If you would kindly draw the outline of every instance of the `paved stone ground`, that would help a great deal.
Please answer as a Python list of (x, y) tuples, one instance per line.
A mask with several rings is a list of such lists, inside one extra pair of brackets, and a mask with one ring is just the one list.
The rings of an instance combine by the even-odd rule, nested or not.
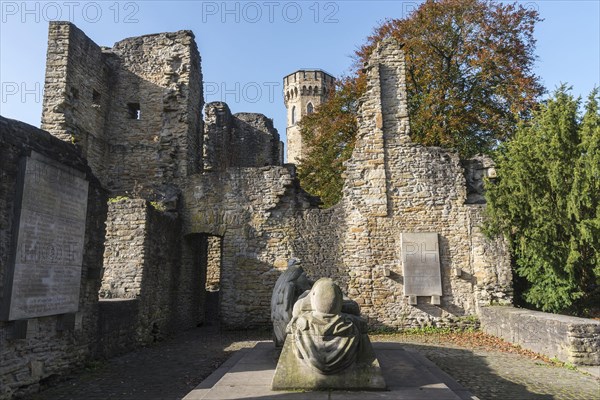
[[(231, 332), (220, 332), (215, 327), (194, 329), (153, 347), (145, 348), (94, 366), (69, 380), (29, 398), (35, 400), (168, 400), (181, 399), (236, 350), (245, 347), (252, 347), (256, 341), (270, 339), (270, 333), (263, 331)], [(419, 351), (482, 400), (492, 399), (515, 400), (589, 400), (600, 399), (600, 379), (562, 367), (558, 367), (521, 355), (502, 352), (491, 349), (467, 348), (426, 337), (412, 336), (401, 338), (407, 348)], [(374, 336), (373, 341), (398, 341), (396, 336)]]
[[(600, 379), (586, 374), (519, 354), (503, 352), (487, 348), (467, 348), (446, 342), (441, 338), (422, 336), (402, 336), (405, 349), (414, 349), (424, 355), (480, 399), (527, 400), (600, 400)], [(375, 341), (395, 340), (393, 336), (376, 335), (371, 339)]]

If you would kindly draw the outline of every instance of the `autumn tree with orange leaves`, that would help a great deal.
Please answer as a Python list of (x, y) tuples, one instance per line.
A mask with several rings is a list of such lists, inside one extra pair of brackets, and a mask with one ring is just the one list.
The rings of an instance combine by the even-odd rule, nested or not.
[(303, 138), (311, 150), (299, 166), (299, 176), (304, 187), (311, 193), (322, 196), (326, 207), (335, 204), (341, 196), (343, 161), (351, 155), (356, 131), (356, 116), (358, 100), (365, 90), (365, 77), (361, 69), (378, 42), (392, 35), (402, 44), (406, 56), (408, 103), (411, 126), (411, 138), (415, 142), (430, 146), (439, 146), (457, 149), (463, 157), (489, 152), (514, 134), (518, 119), (527, 119), (544, 90), (533, 70), (535, 58), (535, 39), (533, 35), (535, 24), (540, 20), (537, 12), (519, 5), (480, 0), (429, 0), (422, 4), (405, 19), (391, 19), (380, 25), (357, 51), (352, 76), (343, 81), (316, 112), (303, 118), (300, 123)]

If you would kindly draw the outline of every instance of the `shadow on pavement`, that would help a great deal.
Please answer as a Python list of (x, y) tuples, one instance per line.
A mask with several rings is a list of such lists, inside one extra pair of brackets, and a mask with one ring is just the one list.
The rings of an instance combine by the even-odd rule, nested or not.
[[(532, 393), (524, 386), (501, 377), (491, 368), (485, 358), (467, 349), (432, 346), (410, 343), (405, 346), (409, 351), (416, 351), (428, 358), (437, 366), (481, 400), (495, 399), (512, 400), (552, 400), (556, 398), (552, 395), (548, 394)], [(527, 373), (524, 369), (523, 373)]]
[(29, 400), (171, 400), (181, 399), (223, 363), (238, 349), (242, 347), (241, 342), (252, 341), (245, 346), (252, 347), (257, 340), (270, 340), (271, 333), (265, 330), (231, 331), (222, 330), (217, 326), (207, 326), (189, 330), (149, 347), (139, 349), (127, 354), (104, 361), (94, 362), (67, 376), (57, 377), (48, 382), (41, 392), (23, 398)]

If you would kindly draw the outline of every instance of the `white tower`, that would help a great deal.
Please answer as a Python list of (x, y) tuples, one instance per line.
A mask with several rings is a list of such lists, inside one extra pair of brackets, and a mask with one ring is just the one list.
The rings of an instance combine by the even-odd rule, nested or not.
[(302, 69), (284, 77), (283, 83), (284, 89), (284, 100), (287, 111), (287, 162), (298, 164), (302, 158), (307, 154), (307, 148), (303, 145), (298, 124), (302, 117), (313, 112), (315, 108), (326, 100), (328, 91), (334, 86), (335, 78), (331, 75), (322, 70), (316, 69)]

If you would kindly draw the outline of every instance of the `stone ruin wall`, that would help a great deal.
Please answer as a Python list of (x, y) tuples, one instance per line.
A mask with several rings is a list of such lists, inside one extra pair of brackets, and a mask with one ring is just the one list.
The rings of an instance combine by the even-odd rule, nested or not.
[[(200, 170), (202, 142), (202, 121), (200, 117), (203, 101), (201, 82), (200, 58), (192, 31), (147, 35), (123, 40), (113, 45), (112, 52), (117, 55), (118, 64), (116, 76), (117, 83), (113, 95), (116, 100), (112, 105), (110, 118), (114, 141), (110, 163), (115, 168), (108, 173), (113, 182), (109, 187), (113, 192), (126, 191), (138, 185), (151, 190), (152, 194), (141, 193), (142, 197), (171, 200), (187, 176)], [(140, 104), (141, 119), (137, 120), (130, 118), (127, 107), (131, 102)]]
[[(0, 399), (17, 390), (22, 393), (36, 391), (40, 381), (82, 364), (91, 357), (109, 357), (158, 340), (172, 332), (193, 327), (202, 322), (202, 252), (206, 252), (202, 240), (182, 241), (177, 206), (179, 190), (187, 175), (200, 171), (202, 166), (202, 96), (200, 58), (191, 32), (183, 31), (126, 39), (109, 48), (99, 47), (73, 24), (53, 21), (50, 25), (42, 125), (51, 134), (18, 122), (3, 119), (1, 152), (2, 184), (12, 184), (19, 155), (32, 149), (65, 163), (87, 171), (96, 186), (90, 186), (90, 199), (100, 202), (88, 205), (88, 223), (95, 236), (86, 239), (79, 312), (73, 317), (54, 316), (30, 319), (22, 323), (0, 322), (0, 337), (2, 349), (0, 375)], [(0, 210), (6, 221), (0, 225), (0, 247), (8, 246), (11, 239), (14, 186), (0, 189)], [(140, 103), (141, 119), (132, 118), (129, 103)], [(120, 199), (107, 205), (107, 198), (123, 195), (145, 198), (140, 200)], [(166, 212), (156, 210), (146, 200), (161, 200)], [(0, 263), (0, 297), (6, 268), (5, 260)], [(26, 339), (13, 339), (16, 332)], [(10, 254), (7, 247), (1, 257)]]
[(140, 199), (134, 200), (123, 199), (118, 201), (110, 200), (108, 206), (109, 210), (106, 225), (106, 241), (104, 253), (104, 267), (102, 283), (99, 294), (100, 299), (130, 299), (139, 297), (141, 290), (144, 271), (145, 239), (147, 232), (147, 219), (145, 201)]
[[(357, 143), (351, 159), (347, 162), (344, 198), (340, 206), (346, 210), (347, 232), (345, 236), (341, 257), (350, 274), (349, 294), (355, 297), (366, 314), (373, 319), (373, 323), (388, 326), (421, 325), (458, 316), (475, 314), (478, 307), (492, 300), (510, 303), (512, 294), (510, 268), (503, 243), (484, 245), (485, 241), (477, 227), (481, 221), (482, 207), (466, 204), (467, 192), (464, 170), (456, 153), (450, 150), (411, 144), (407, 104), (404, 55), (399, 44), (390, 39), (381, 44), (374, 52), (366, 68), (368, 79), (367, 93), (359, 111), (359, 131)], [(404, 232), (438, 232), (443, 294), (440, 306), (431, 305), (428, 297), (419, 297), (417, 306), (408, 305), (403, 290), (400, 243), (400, 235)], [(487, 290), (489, 285), (494, 286), (494, 294), (477, 295), (484, 286)], [(478, 276), (488, 278), (485, 284)], [(496, 282), (488, 281), (496, 276)]]
[[(78, 144), (103, 186), (115, 193), (160, 200), (172, 200), (186, 176), (200, 170), (203, 126), (200, 116), (203, 102), (200, 58), (192, 31), (182, 31), (129, 38), (116, 43), (112, 48), (99, 47), (73, 24), (64, 22), (51, 22), (49, 30), (46, 77), (42, 123), (42, 128), (63, 140)], [(139, 105), (140, 118), (136, 120), (135, 109)]]
[(233, 168), (217, 173), (206, 173), (193, 176), (183, 191), (183, 209), (184, 235), (206, 234), (222, 238), (221, 272), (220, 277), (220, 307), (221, 321), (225, 326), (245, 329), (254, 326), (268, 326), (270, 319), (270, 303), (271, 291), (277, 278), (293, 254), (293, 245), (295, 217), (299, 210), (307, 209), (311, 206), (310, 199), (298, 188), (292, 168), (274, 166), (255, 168)]
[[(470, 176), (478, 165), (465, 169), (454, 151), (414, 144), (410, 140), (404, 76), (405, 63), (401, 46), (390, 40), (378, 48), (367, 67), (368, 88), (360, 109), (359, 136), (352, 158), (347, 162), (344, 196), (339, 204), (325, 211), (316, 208), (308, 195), (297, 186), (293, 169), (271, 168), (230, 170), (210, 176), (205, 174), (193, 177), (184, 191), (185, 232), (209, 232), (223, 237), (223, 255), (221, 281), (221, 318), (226, 325), (239, 328), (268, 324), (270, 292), (274, 282), (290, 257), (299, 258), (310, 278), (333, 277), (361, 307), (373, 326), (398, 327), (458, 324), (462, 316), (475, 315), (479, 307), (491, 303), (510, 303), (512, 294), (510, 265), (505, 245), (501, 240), (489, 241), (480, 231), (484, 205), (468, 203), (465, 175)], [(440, 306), (432, 305), (428, 297), (419, 297), (417, 305), (410, 305), (403, 293), (400, 236), (402, 232), (434, 232), (439, 234), (443, 293)]]
[[(491, 167), (484, 161), (462, 163), (452, 151), (411, 144), (404, 83), (404, 59), (400, 47), (392, 41), (379, 46), (367, 68), (369, 86), (361, 106), (358, 143), (347, 166), (343, 200), (331, 209), (319, 210), (314, 199), (300, 188), (293, 166), (282, 166), (282, 147), (271, 120), (259, 114), (232, 114), (225, 103), (207, 104), (205, 127), (200, 116), (202, 101), (200, 58), (190, 31), (143, 36), (118, 42), (112, 49), (98, 47), (71, 23), (51, 23), (42, 126), (64, 142), (75, 142), (99, 180), (92, 206), (88, 207), (88, 223), (95, 227), (87, 242), (80, 311), (74, 336), (57, 332), (58, 317), (37, 318), (30, 324), (27, 339), (7, 342), (12, 327), (0, 321), (0, 339), (6, 347), (0, 372), (4, 387), (36, 386), (39, 380), (82, 362), (91, 355), (111, 356), (159, 339), (168, 333), (202, 324), (206, 283), (216, 280), (215, 266), (208, 268), (220, 242), (220, 316), (224, 326), (240, 328), (269, 325), (271, 289), (292, 256), (300, 259), (310, 278), (333, 277), (360, 306), (372, 326), (397, 327), (456, 324), (456, 317), (476, 314), (480, 305), (511, 301), (511, 277), (509, 259), (504, 242), (487, 240), (480, 230), (484, 207), (478, 184)], [(440, 307), (421, 297), (417, 306), (409, 305), (403, 293), (399, 238), (402, 232), (438, 232), (444, 293)], [(12, 148), (36, 147), (61, 160), (74, 149), (37, 130), (35, 134), (21, 134), (23, 144), (0, 148), (9, 155), (0, 158), (3, 176), (12, 176), (16, 160)], [(12, 189), (7, 186), (0, 193), (2, 213), (1, 249), (9, 243)], [(141, 120), (130, 118), (129, 102), (140, 102)], [(103, 185), (113, 198), (107, 209), (100, 192)], [(166, 210), (158, 210), (146, 200), (162, 200)], [(136, 195), (143, 199), (115, 199), (120, 194)], [(67, 164), (84, 160), (74, 156)], [(3, 127), (2, 140), (10, 140)]]
[[(201, 118), (202, 98), (200, 58), (192, 32), (186, 31), (141, 36), (123, 40), (108, 48), (98, 46), (72, 23), (50, 23), (46, 91), (44, 102), (43, 126), (60, 139), (75, 143), (89, 159), (90, 167), (113, 197), (108, 208), (106, 249), (100, 298), (104, 312), (116, 316), (136, 314), (134, 324), (120, 328), (109, 325), (120, 318), (105, 318), (104, 332), (117, 331), (116, 337), (105, 342), (119, 342), (104, 354), (113, 354), (131, 347), (131, 342), (146, 343), (153, 339), (143, 321), (159, 321), (154, 328), (154, 336), (194, 326), (202, 322), (203, 288), (207, 279), (207, 263), (214, 260), (207, 253), (211, 242), (204, 232), (181, 239), (181, 233), (173, 230), (180, 225), (178, 197), (189, 175), (205, 170), (209, 173), (234, 168), (282, 164), (283, 145), (271, 120), (260, 114), (240, 113), (233, 115), (225, 103), (212, 103), (206, 106), (206, 127)], [(162, 201), (167, 213), (151, 210), (145, 200), (121, 200), (121, 196)], [(148, 256), (152, 249), (163, 249), (170, 255), (175, 248), (179, 258)], [(156, 288), (155, 305), (148, 303), (145, 294), (161, 280), (167, 284)], [(139, 104), (140, 119), (132, 118), (130, 104)], [(262, 185), (259, 174), (253, 183), (257, 191)], [(153, 271), (163, 271), (160, 280), (152, 276)], [(174, 218), (171, 224), (161, 222), (160, 219)], [(154, 316), (153, 307), (163, 310)]]
[(75, 143), (81, 148), (82, 153), (97, 176), (101, 177), (105, 176), (105, 169), (109, 147), (109, 136), (106, 131), (108, 126), (108, 111), (110, 107), (112, 74), (107, 61), (109, 54), (103, 53), (102, 49), (92, 41), (80, 30), (71, 23), (50, 23), (48, 38), (42, 119), (41, 128), (49, 132), (54, 136), (66, 142)]
[[(496, 245), (490, 245), (476, 227), (481, 220), (481, 206), (465, 205), (467, 193), (463, 168), (456, 154), (450, 151), (411, 144), (404, 83), (404, 60), (400, 47), (389, 44), (380, 48), (367, 68), (370, 79), (359, 117), (360, 135), (352, 159), (348, 161), (343, 201), (331, 210), (318, 210), (298, 186), (292, 170), (274, 167), (282, 164), (280, 139), (270, 120), (260, 114), (242, 113), (233, 115), (225, 103), (210, 103), (205, 107), (206, 123), (200, 136), (201, 120), (190, 117), (201, 104), (200, 91), (191, 83), (201, 76), (198, 56), (191, 32), (183, 31), (126, 39), (100, 52), (104, 67), (99, 73), (67, 59), (67, 83), (80, 87), (79, 102), (86, 87), (81, 72), (100, 74), (114, 99), (106, 108), (105, 127), (95, 129), (107, 142), (108, 163), (101, 162), (97, 169), (114, 193), (125, 192), (150, 197), (157, 192), (164, 197), (183, 187), (183, 221), (189, 234), (215, 235), (223, 239), (221, 282), (222, 320), (232, 326), (268, 324), (268, 300), (273, 281), (291, 256), (300, 258), (311, 277), (332, 276), (357, 300), (375, 325), (414, 326), (453, 316), (475, 313), (480, 301), (509, 301), (510, 274)], [(403, 294), (399, 237), (402, 232), (439, 232), (444, 294), (441, 307), (430, 305), (424, 297), (416, 307), (408, 305)], [(107, 252), (103, 297), (128, 298), (123, 292), (106, 290), (106, 285), (138, 286), (131, 296), (139, 297), (140, 276), (126, 275), (144, 264), (142, 255), (112, 262)], [(98, 54), (98, 48), (71, 24), (51, 25), (51, 38), (66, 30), (70, 37), (67, 54)], [(71, 113), (45, 114), (44, 121), (67, 121), (66, 129), (78, 123), (74, 132), (93, 132), (98, 123), (87, 122), (83, 114), (103, 107), (79, 110), (74, 106)], [(182, 246), (181, 276), (192, 276), (198, 257), (196, 250)], [(126, 109), (128, 101), (140, 102), (141, 120), (130, 119)], [(115, 210), (109, 221), (135, 216), (135, 210)], [(111, 225), (108, 234), (118, 247), (121, 234), (117, 225)], [(216, 226), (197, 224), (198, 218), (223, 218)], [(194, 298), (195, 288), (187, 281), (178, 289)], [(199, 279), (215, 281), (213, 268)], [(146, 163), (151, 173), (141, 176), (140, 166)], [(203, 299), (195, 299), (181, 310), (190, 309)], [(49, 55), (59, 53), (50, 45)], [(103, 146), (89, 145), (89, 152)], [(173, 182), (171, 189), (165, 189), (166, 182)], [(57, 96), (50, 96), (46, 102), (50, 104)], [(189, 180), (182, 178), (195, 171)], [(197, 193), (192, 201), (189, 192)], [(107, 248), (114, 246), (109, 238)]]
[[(182, 31), (129, 38), (115, 43), (112, 48), (98, 46), (73, 24), (53, 21), (50, 25), (42, 127), (61, 140), (75, 143), (89, 161), (90, 167), (114, 200), (120, 200), (123, 195), (141, 200), (112, 201), (108, 210), (103, 280), (100, 295), (101, 301), (112, 300), (101, 306), (110, 313), (120, 314), (119, 306), (129, 310), (134, 306), (126, 305), (124, 299), (136, 299), (137, 325), (129, 324), (129, 329), (137, 330), (133, 341), (145, 343), (150, 340), (144, 321), (160, 321), (154, 329), (155, 335), (196, 325), (199, 321), (200, 297), (193, 288), (184, 289), (195, 273), (196, 261), (187, 263), (173, 258), (170, 254), (178, 254), (180, 223), (177, 214), (177, 204), (180, 188), (187, 176), (202, 169), (202, 125), (201, 111), (203, 103), (200, 57), (192, 31)], [(145, 200), (159, 200), (167, 212), (162, 213), (149, 206)], [(176, 281), (181, 281), (181, 299), (171, 299)], [(154, 307), (162, 308), (158, 313), (173, 314), (168, 323), (165, 316), (155, 316)], [(154, 305), (148, 303), (148, 290), (155, 290)], [(139, 106), (139, 120), (133, 111), (132, 105)]]
[(226, 103), (222, 102), (210, 102), (205, 107), (205, 125), (203, 145), (204, 165), (204, 171), (222, 171), (228, 168), (239, 167), (259, 167), (283, 164), (283, 144), (276, 129), (274, 128), (272, 120), (261, 114), (255, 113), (242, 113), (232, 114)]
[(23, 393), (32, 393), (38, 390), (40, 380), (61, 374), (65, 370), (77, 366), (81, 367), (90, 356), (96, 352), (98, 301), (102, 261), (102, 253), (105, 234), (104, 227), (107, 212), (106, 205), (107, 195), (91, 172), (85, 160), (73, 145), (62, 141), (39, 129), (21, 122), (0, 117), (0, 204), (0, 298), (4, 297), (5, 276), (16, 222), (14, 216), (17, 194), (17, 179), (19, 160), (34, 151), (62, 164), (84, 172), (89, 183), (84, 249), (78, 312), (74, 314), (55, 315), (16, 321), (0, 321), (0, 394), (0, 398), (8, 398), (19, 389)]
[[(380, 48), (367, 68), (370, 79), (359, 117), (360, 135), (352, 159), (348, 161), (343, 200), (330, 210), (319, 210), (299, 187), (293, 170), (281, 167), (281, 143), (270, 119), (258, 114), (244, 113), (233, 115), (223, 102), (207, 104), (205, 133), (194, 136), (203, 122), (187, 123), (201, 101), (191, 81), (201, 76), (197, 51), (191, 33), (184, 31), (125, 39), (109, 49), (100, 49), (71, 24), (51, 24), (50, 38), (67, 35), (68, 41), (49, 48), (49, 63), (59, 59), (68, 68), (62, 80), (57, 77), (48, 81), (62, 83), (64, 90), (45, 98), (44, 123), (58, 131), (71, 132), (85, 153), (92, 154), (103, 145), (84, 144), (82, 132), (97, 132), (97, 144), (104, 137), (109, 163), (98, 161), (97, 170), (114, 193), (135, 191), (140, 185), (164, 196), (166, 178), (171, 178), (176, 191), (183, 188), (183, 222), (188, 241), (206, 240), (193, 235), (216, 235), (222, 242), (221, 277), (222, 319), (231, 326), (268, 324), (268, 300), (272, 283), (291, 257), (299, 257), (311, 277), (332, 276), (357, 300), (375, 325), (412, 326), (451, 316), (475, 313), (480, 301), (509, 301), (510, 276), (504, 256), (496, 254), (503, 244), (489, 244), (478, 230), (482, 206), (465, 205), (466, 188), (463, 168), (454, 152), (411, 144), (404, 83), (404, 60), (401, 48), (389, 43)], [(105, 272), (101, 298), (140, 298), (145, 261), (143, 252), (125, 251), (115, 260), (112, 250), (124, 244), (123, 237), (129, 237), (143, 249), (152, 226), (132, 202), (124, 208), (110, 206)], [(399, 241), (401, 232), (430, 232), (439, 232), (444, 293), (441, 308), (425, 303), (409, 307), (403, 294)], [(63, 97), (71, 84), (80, 87), (79, 100), (90, 90), (83, 81), (95, 82), (82, 74), (100, 74), (113, 99), (106, 110), (104, 126), (87, 121), (75, 106), (69, 114), (49, 106)], [(194, 276), (204, 282), (214, 280), (214, 268), (197, 276), (198, 250), (209, 244), (187, 245), (183, 240), (178, 270), (181, 314), (204, 301), (197, 298), (195, 283), (184, 279)], [(101, 74), (70, 59), (82, 50), (103, 60)], [(132, 93), (144, 93), (140, 120), (130, 119), (125, 109)], [(148, 176), (122, 174), (122, 169), (139, 168), (147, 161), (151, 164)], [(141, 236), (131, 235), (131, 223), (146, 227), (138, 229)], [(182, 123), (173, 123), (168, 113), (174, 112)], [(159, 149), (164, 149), (173, 161), (167, 162)], [(145, 146), (159, 137), (155, 148)], [(59, 58), (58, 46), (68, 57)], [(126, 184), (114, 184), (119, 175)], [(117, 124), (133, 129), (112, 129)], [(82, 111), (104, 110), (101, 106)], [(160, 51), (167, 45), (173, 52)], [(135, 124), (146, 127), (138, 131)]]
[[(158, 210), (144, 199), (119, 199), (109, 201), (104, 258), (104, 267), (99, 297), (104, 309), (116, 314), (122, 312), (118, 308), (127, 307), (127, 300), (133, 299), (137, 301), (135, 317), (128, 321), (129, 329), (136, 333), (125, 340), (116, 340), (121, 351), (157, 341), (180, 329), (185, 329), (196, 326), (200, 321), (200, 300), (199, 293), (189, 298), (177, 290), (177, 286), (186, 286), (188, 281), (199, 282), (200, 272), (184, 271), (179, 267), (182, 263), (180, 255), (180, 224), (178, 216)], [(109, 335), (113, 327), (103, 325), (103, 332)], [(104, 354), (116, 354), (114, 349)], [(191, 302), (196, 305), (181, 305)]]

